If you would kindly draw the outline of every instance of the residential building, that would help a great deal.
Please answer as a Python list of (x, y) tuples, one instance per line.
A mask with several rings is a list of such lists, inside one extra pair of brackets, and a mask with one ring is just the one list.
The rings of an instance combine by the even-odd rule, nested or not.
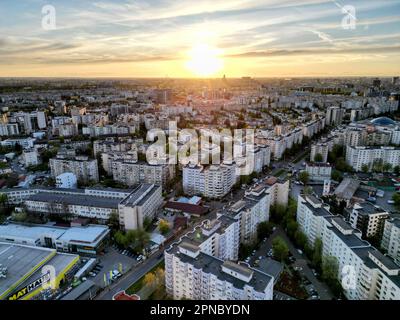
[(383, 233), (382, 240), (381, 244), (382, 248), (386, 250), (388, 255), (399, 265), (400, 265), (400, 215), (394, 215), (385, 220)]
[(202, 252), (200, 246), (184, 241), (174, 244), (165, 251), (165, 275), (166, 289), (167, 293), (177, 300), (184, 298), (194, 300), (272, 300), (274, 279), (273, 277), (256, 269), (251, 268), (246, 264), (240, 264), (230, 261), (225, 261), (209, 254)]
[(25, 149), (23, 152), (22, 156), (23, 158), (24, 164), (26, 167), (30, 166), (34, 166), (39, 164), (40, 162), (40, 158), (38, 153), (37, 150), (33, 149)]
[(56, 188), (74, 189), (77, 188), (77, 180), (76, 175), (70, 172), (64, 172), (56, 177)]
[(306, 171), (309, 175), (309, 179), (313, 181), (321, 181), (330, 180), (332, 171), (332, 166), (328, 163), (311, 162), (307, 162), (306, 165)]
[(114, 180), (122, 183), (129, 186), (135, 186), (140, 183), (155, 184), (165, 187), (169, 181), (175, 177), (175, 166), (167, 163), (165, 164), (148, 164), (147, 162), (131, 160), (125, 160), (121, 159), (111, 161), (111, 169), (112, 175)]
[(77, 177), (78, 181), (88, 182), (91, 181), (98, 182), (99, 180), (98, 166), (97, 159), (90, 159), (85, 156), (77, 156), (73, 157), (71, 156), (57, 155), (57, 157), (50, 159), (49, 164), (50, 164), (51, 176), (56, 177), (63, 173), (67, 172), (71, 172)]
[(211, 165), (206, 167), (190, 164), (183, 167), (183, 189), (186, 194), (191, 195), (202, 195), (209, 198), (221, 198), (228, 194), (236, 182), (236, 164), (224, 164), (226, 163), (218, 165)]
[(390, 147), (369, 147), (361, 146), (355, 147), (347, 146), (346, 153), (346, 162), (356, 171), (362, 171), (363, 166), (366, 165), (370, 171), (372, 169), (375, 161), (382, 161), (382, 164), (390, 164), (391, 168), (393, 168), (400, 165), (400, 148)]
[(299, 195), (297, 218), (301, 230), (307, 235), (310, 246), (314, 244), (317, 238), (321, 239), (323, 246), (322, 253), (323, 257), (332, 257), (338, 262), (338, 279), (342, 284), (346, 298), (350, 300), (400, 300), (400, 267), (395, 264), (389, 257), (385, 256), (373, 247), (366, 241), (361, 239), (361, 232), (353, 228), (340, 216), (334, 216), (320, 200), (312, 196), (305, 196)]
[(131, 193), (118, 204), (119, 222), (121, 227), (126, 230), (133, 230), (143, 228), (143, 225), (146, 219), (152, 221), (161, 207), (163, 203), (162, 191), (161, 186), (150, 184), (141, 184), (134, 189)]
[(312, 144), (311, 148), (311, 152), (310, 161), (312, 162), (316, 162), (315, 157), (318, 153), (319, 154), (321, 155), (322, 159), (320, 162), (326, 163), (328, 160), (329, 145), (326, 143), (319, 143), (315, 144)]
[(355, 203), (351, 211), (349, 219), (350, 224), (353, 228), (361, 231), (363, 238), (376, 238), (380, 239), (382, 235), (385, 221), (389, 216), (388, 212), (381, 208), (368, 202), (362, 203)]

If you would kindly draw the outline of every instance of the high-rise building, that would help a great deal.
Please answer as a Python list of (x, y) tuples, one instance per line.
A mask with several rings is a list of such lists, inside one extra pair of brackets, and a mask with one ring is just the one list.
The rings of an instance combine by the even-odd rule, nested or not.
[(212, 165), (205, 167), (198, 165), (189, 164), (183, 168), (183, 188), (185, 193), (189, 195), (202, 195), (209, 198), (221, 198), (230, 192), (236, 181), (236, 164), (228, 164)]
[(386, 250), (388, 255), (392, 258), (400, 265), (400, 215), (395, 216), (391, 217), (385, 221), (382, 239), (381, 246)]
[(56, 177), (63, 173), (68, 172), (72, 172), (77, 177), (78, 181), (80, 180), (86, 182), (92, 181), (97, 182), (99, 181), (98, 165), (96, 159), (90, 159), (85, 156), (67, 157), (59, 155), (55, 158), (53, 158), (49, 161), (51, 173), (53, 177)]

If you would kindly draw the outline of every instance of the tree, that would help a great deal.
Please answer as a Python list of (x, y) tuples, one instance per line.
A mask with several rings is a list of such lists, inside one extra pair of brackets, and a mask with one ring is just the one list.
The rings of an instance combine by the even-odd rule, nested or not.
[(273, 240), (272, 245), (273, 255), (275, 259), (282, 262), (282, 261), (286, 260), (289, 254), (289, 249), (285, 241), (280, 237), (277, 237)]
[(338, 274), (338, 269), (339, 267), (338, 262), (336, 257), (331, 256), (327, 256), (322, 258), (322, 279), (327, 282), (327, 283), (332, 281), (337, 280)]
[(394, 205), (398, 207), (400, 207), (400, 194), (398, 193), (394, 193), (392, 197), (393, 202), (394, 200)]
[(270, 222), (262, 222), (258, 224), (257, 229), (257, 236), (258, 240), (268, 237), (272, 234), (273, 224)]
[(383, 159), (379, 158), (381, 159), (375, 159), (373, 163), (372, 167), (375, 172), (382, 172), (383, 170)]
[(294, 237), (299, 227), (297, 222), (293, 219), (289, 219), (287, 223), (287, 225), (286, 230), (289, 237), (292, 238)]
[(322, 258), (322, 278), (325, 282), (330, 288), (335, 296), (339, 296), (342, 294), (343, 290), (341, 285), (338, 279), (339, 265), (337, 258), (332, 256), (326, 256)]
[(316, 162), (321, 162), (323, 161), (323, 157), (322, 154), (318, 153), (316, 155), (315, 153), (314, 160)]
[(170, 225), (167, 220), (162, 219), (159, 221), (159, 225), (158, 225), (160, 232), (164, 235), (168, 233), (170, 229)]
[(299, 176), (299, 180), (304, 183), (305, 186), (307, 184), (309, 180), (309, 176), (308, 172), (304, 171), (300, 172)]
[(363, 164), (361, 168), (361, 171), (364, 173), (368, 173), (369, 171), (369, 166), (367, 164)]
[(308, 240), (306, 235), (300, 230), (297, 230), (295, 233), (294, 237), (296, 245), (299, 247), (304, 249), (306, 245)]
[(117, 212), (115, 211), (113, 211), (110, 215), (109, 220), (108, 222), (110, 227), (115, 230), (118, 229), (119, 225), (119, 217)]
[(281, 204), (278, 204), (271, 207), (271, 220), (276, 223), (281, 223), (284, 217), (286, 212), (286, 208), (285, 206)]
[(147, 286), (151, 288), (155, 288), (154, 287), (157, 283), (156, 275), (152, 272), (148, 272), (144, 277), (144, 279), (143, 281), (145, 286)]
[(321, 239), (319, 238), (317, 238), (314, 243), (314, 249), (313, 253), (312, 262), (314, 266), (319, 268), (321, 267), (322, 259), (322, 254), (323, 244)]
[(394, 167), (393, 170), (394, 174), (397, 176), (399, 176), (400, 174), (400, 166), (398, 165)]
[(339, 171), (335, 170), (334, 171), (333, 169), (332, 174), (331, 176), (334, 181), (341, 182), (342, 178), (343, 179), (342, 175)]
[(149, 217), (145, 217), (144, 221), (143, 222), (143, 226), (146, 231), (151, 225), (152, 221)]
[(390, 172), (392, 168), (392, 164), (391, 163), (387, 163), (387, 162), (383, 164), (383, 168), (382, 168), (384, 172)]

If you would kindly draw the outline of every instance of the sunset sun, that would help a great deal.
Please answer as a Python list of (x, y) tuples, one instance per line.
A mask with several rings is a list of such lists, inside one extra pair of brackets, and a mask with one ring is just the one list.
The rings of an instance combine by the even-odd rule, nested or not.
[(221, 50), (210, 46), (206, 44), (200, 44), (193, 47), (190, 51), (188, 55), (188, 59), (189, 59), (186, 63), (186, 67), (195, 75), (201, 77), (206, 77), (215, 75), (219, 71), (223, 68), (223, 61), (221, 57)]

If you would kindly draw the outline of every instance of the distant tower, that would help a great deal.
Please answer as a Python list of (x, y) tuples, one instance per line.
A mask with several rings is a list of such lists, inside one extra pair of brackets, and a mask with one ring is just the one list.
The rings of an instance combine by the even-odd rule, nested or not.
[(328, 196), (330, 193), (330, 187), (331, 181), (329, 180), (324, 180), (323, 192), (323, 196)]

